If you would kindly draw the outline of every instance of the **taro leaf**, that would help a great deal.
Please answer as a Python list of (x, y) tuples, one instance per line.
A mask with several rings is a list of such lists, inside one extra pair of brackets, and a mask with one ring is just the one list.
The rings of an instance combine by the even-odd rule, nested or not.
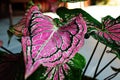
[(0, 80), (24, 80), (24, 73), (25, 69), (24, 71), (24, 65), (23, 56), (20, 54), (13, 54), (15, 55), (11, 54), (8, 54), (4, 52), (0, 52)]
[(83, 67), (84, 68), (86, 61), (85, 63), (85, 58), (81, 55), (77, 53), (68, 63), (64, 63), (57, 65), (54, 67), (46, 67), (40, 66), (31, 76), (26, 79), (28, 80), (81, 80), (81, 75)]
[(64, 2), (76, 2), (85, 1), (87, 0), (59, 0), (57, 1)]
[(120, 72), (120, 68), (116, 68), (111, 66), (112, 70), (116, 72)]
[(63, 19), (64, 22), (68, 22), (69, 20), (75, 16), (80, 15), (78, 14), (82, 14), (82, 15), (85, 20), (88, 27), (90, 26), (91, 28), (91, 26), (99, 28), (102, 28), (102, 26), (100, 22), (93, 17), (88, 13), (82, 9), (80, 8), (72, 9), (68, 9), (65, 7), (61, 7), (59, 8), (58, 8), (56, 12), (59, 17)]
[(34, 7), (31, 7), (26, 16), (26, 23), (25, 28), (23, 28), (22, 44), (23, 48), (25, 61), (26, 65), (26, 73), (25, 73), (26, 78), (32, 74), (41, 64), (44, 66), (49, 67), (53, 67), (59, 64), (65, 63), (66, 62), (74, 56), (79, 50), (82, 46), (84, 41), (84, 34), (86, 33), (87, 29), (85, 22), (81, 16), (81, 15), (76, 16), (75, 18), (71, 19), (69, 23), (68, 23), (63, 26), (57, 27), (51, 18), (42, 14), (37, 6), (32, 6)]

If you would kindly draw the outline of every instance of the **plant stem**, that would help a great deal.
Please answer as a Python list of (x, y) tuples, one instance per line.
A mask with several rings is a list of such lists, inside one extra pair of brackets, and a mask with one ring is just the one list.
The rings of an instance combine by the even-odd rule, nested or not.
[(107, 46), (105, 46), (105, 47), (100, 58), (95, 71), (93, 79), (94, 79), (98, 76), (96, 75), (100, 64), (103, 57), (107, 48)]
[(9, 50), (2, 46), (0, 48), (4, 50), (10, 54), (15, 54), (13, 53)]
[(104, 80), (110, 80), (117, 76), (119, 72), (115, 72), (117, 73), (114, 73), (111, 75), (105, 78)]
[(105, 69), (118, 57), (116, 55), (112, 60), (99, 71), (96, 75), (97, 76)]
[(99, 43), (99, 41), (97, 41), (97, 42), (94, 49), (90, 58), (86, 66), (86, 67), (83, 72), (82, 77), (84, 77), (87, 69), (93, 57), (97, 47)]

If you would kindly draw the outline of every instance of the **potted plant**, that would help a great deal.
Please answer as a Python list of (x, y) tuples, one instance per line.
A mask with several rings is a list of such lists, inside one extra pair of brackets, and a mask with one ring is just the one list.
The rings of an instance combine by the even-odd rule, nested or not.
[[(119, 45), (120, 36), (119, 38), (120, 26), (120, 19), (119, 17), (115, 19), (110, 16), (107, 16), (102, 19), (102, 23), (93, 18), (90, 14), (79, 8), (80, 9), (68, 9), (64, 7), (61, 7), (56, 10), (56, 12), (59, 17), (60, 18), (54, 18), (54, 19), (49, 16), (44, 16), (40, 10), (40, 7), (30, 2), (31, 5), (30, 5), (28, 10), (24, 17), (16, 24), (10, 27), (9, 31), (8, 32), (12, 32), (16, 36), (20, 37), (20, 41), (22, 45), (22, 49), (21, 53), (15, 54), (14, 54), (2, 46), (2, 42), (0, 42), (0, 47), (8, 52), (5, 52), (1, 51), (0, 57), (0, 63), (1, 61), (0, 68), (1, 66), (0, 72), (7, 69), (15, 75), (12, 75), (12, 76), (6, 73), (6, 71), (5, 71), (3, 75), (0, 75), (0, 78), (3, 80), (55, 80), (81, 80), (83, 69), (84, 68), (86, 63), (85, 59), (82, 55), (78, 53), (78, 50), (83, 46), (85, 37), (86, 38), (90, 38), (88, 37), (91, 36), (96, 39), (100, 42), (110, 47), (111, 51), (109, 52), (115, 53), (119, 58), (120, 47), (119, 49), (120, 43)], [(11, 68), (2, 67), (2, 65), (8, 66), (9, 63), (10, 65), (12, 61), (15, 64), (9, 66), (15, 67), (15, 70), (9, 69)], [(80, 0), (60, 0), (59, 1), (67, 2), (71, 2), (82, 1)], [(116, 71), (120, 73), (119, 69), (112, 68)], [(5, 78), (6, 74), (10, 77)], [(10, 33), (9, 34), (10, 38), (11, 37)]]

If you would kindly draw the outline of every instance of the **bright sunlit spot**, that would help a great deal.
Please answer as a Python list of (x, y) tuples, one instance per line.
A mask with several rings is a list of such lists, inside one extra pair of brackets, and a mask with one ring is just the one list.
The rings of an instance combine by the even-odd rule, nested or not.
[(80, 8), (84, 8), (84, 2), (76, 2), (74, 3), (67, 3), (67, 5), (69, 9)]

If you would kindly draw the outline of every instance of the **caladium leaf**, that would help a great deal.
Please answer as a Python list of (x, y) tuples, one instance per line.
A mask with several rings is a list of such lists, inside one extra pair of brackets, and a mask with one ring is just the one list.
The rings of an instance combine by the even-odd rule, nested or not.
[(87, 29), (86, 24), (81, 15), (78, 15), (78, 16), (71, 19), (68, 23), (63, 26), (59, 26), (53, 25), (56, 23), (54, 23), (52, 18), (45, 16), (42, 14), (37, 6), (32, 6), (28, 11), (25, 17), (26, 22), (22, 31), (22, 44), (24, 53), (24, 57), (26, 66), (26, 71), (25, 76), (26, 78), (29, 76), (41, 65), (48, 67), (54, 67), (60, 64), (62, 64), (68, 62), (78, 51), (82, 46), (84, 41), (84, 34), (86, 33)]
[(85, 63), (85, 58), (81, 55), (77, 53), (73, 58), (69, 60), (69, 62), (57, 65), (56, 67), (46, 67), (40, 66), (31, 76), (26, 79), (29, 80), (34, 80), (32, 79), (39, 80), (74, 80), (72, 79), (77, 80), (81, 80), (81, 75), (83, 67), (84, 69)]
[(89, 27), (93, 26), (92, 27), (102, 28), (100, 27), (102, 26), (100, 22), (93, 17), (88, 13), (82, 9), (80, 8), (72, 9), (68, 9), (65, 7), (61, 7), (59, 8), (58, 8), (56, 12), (59, 17), (63, 19), (64, 22), (68, 22), (69, 20), (75, 16), (80, 15), (78, 14), (82, 14), (83, 17), (86, 22), (87, 26)]
[(120, 53), (119, 55), (120, 51), (120, 17), (119, 17), (115, 19), (110, 16), (107, 16), (103, 18), (102, 21), (102, 28), (100, 29), (101, 28), (96, 28), (96, 32), (95, 30), (93, 34), (91, 34), (94, 38), (98, 40), (104, 44), (110, 47), (113, 51), (113, 53), (115, 53), (120, 59)]
[(120, 40), (120, 21), (118, 21), (118, 20), (111, 17), (111, 16), (107, 16), (103, 18), (102, 21), (103, 24), (102, 29), (99, 30), (98, 33), (101, 37), (102, 36), (108, 40), (111, 40), (119, 42)]

